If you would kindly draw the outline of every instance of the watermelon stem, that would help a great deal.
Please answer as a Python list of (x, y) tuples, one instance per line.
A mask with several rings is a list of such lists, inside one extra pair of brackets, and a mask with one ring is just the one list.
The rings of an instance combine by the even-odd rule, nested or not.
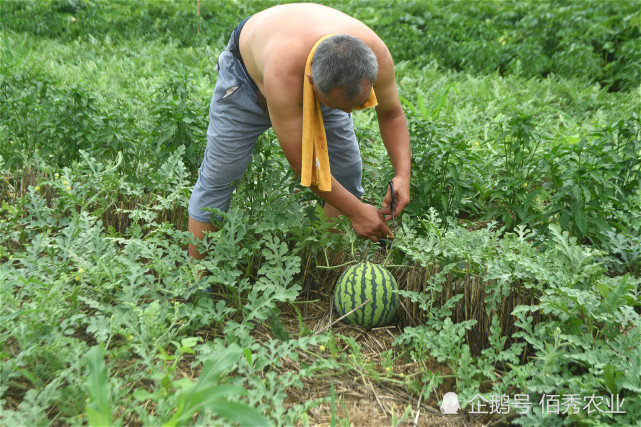
[(345, 266), (350, 265), (355, 263), (355, 261), (351, 261), (341, 264), (332, 266), (328, 265), (327, 266), (319, 265), (315, 266), (318, 268), (327, 269), (335, 269), (340, 268)]

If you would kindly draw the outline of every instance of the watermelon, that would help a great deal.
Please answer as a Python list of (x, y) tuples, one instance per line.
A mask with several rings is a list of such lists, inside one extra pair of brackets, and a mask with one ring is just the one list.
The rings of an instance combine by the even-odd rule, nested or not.
[(355, 311), (344, 319), (348, 323), (355, 324), (367, 328), (379, 327), (387, 325), (394, 319), (399, 303), (398, 296), (393, 291), (397, 289), (397, 284), (390, 272), (380, 265), (367, 262), (354, 265), (342, 273), (337, 282), (334, 293), (334, 303), (339, 316), (343, 316), (370, 299), (369, 303)]

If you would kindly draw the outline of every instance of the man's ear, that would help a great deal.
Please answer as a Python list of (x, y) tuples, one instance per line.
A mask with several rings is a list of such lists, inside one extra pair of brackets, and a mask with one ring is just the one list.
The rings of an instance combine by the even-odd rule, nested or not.
[(311, 74), (307, 73), (306, 76), (307, 77), (310, 84), (313, 85), (314, 85), (314, 83), (313, 78)]

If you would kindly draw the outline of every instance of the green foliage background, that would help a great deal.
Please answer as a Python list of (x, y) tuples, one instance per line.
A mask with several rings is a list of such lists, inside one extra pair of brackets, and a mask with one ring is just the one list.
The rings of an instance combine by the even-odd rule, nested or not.
[[(442, 269), (425, 283), (425, 292), (406, 289), (400, 294), (427, 313), (421, 324), (404, 328), (383, 362), (391, 371), (363, 358), (357, 342), (330, 332), (312, 334), (300, 313), (297, 336), (277, 332), (282, 310), (306, 304), (302, 296), (308, 273), (321, 271), (327, 250), (353, 252), (363, 245), (351, 234), (330, 235), (313, 194), (300, 190), (271, 131), (262, 138), (219, 231), (202, 243), (213, 255), (199, 264), (189, 263), (186, 254), (185, 209), (204, 149), (209, 99), (215, 83), (215, 60), (239, 20), (278, 2), (254, 1), (201, 1), (198, 16), (195, 1), (0, 1), (0, 302), (0, 424), (184, 423), (197, 411), (197, 423), (211, 423), (222, 418), (240, 423), (304, 424), (315, 401), (284, 405), (289, 395), (311, 377), (363, 374), (378, 384), (399, 384), (415, 397), (443, 396), (443, 377), (425, 367), (432, 358), (450, 369), (465, 410), (472, 396), (528, 394), (535, 403), (544, 395), (621, 396), (626, 414), (547, 415), (535, 404), (530, 414), (498, 414), (493, 417), (525, 425), (559, 424), (632, 425), (641, 418), (640, 272), (641, 16), (637, 2), (448, 2), (359, 0), (322, 2), (363, 20), (384, 39), (396, 61), (398, 90), (407, 113), (412, 142), (412, 202), (402, 220), (390, 257), (392, 264), (420, 269), (436, 264)], [(391, 172), (372, 111), (354, 116), (364, 158), (365, 199), (379, 204)], [(471, 274), (486, 279), (484, 305), (491, 326), (481, 347), (473, 338), (477, 320), (455, 321), (454, 310), (466, 299), (463, 290), (440, 303), (448, 273), (456, 280)], [(500, 311), (504, 297), (527, 294), (531, 301), (505, 314)], [(305, 360), (299, 372), (277, 372), (276, 367), (283, 359)], [(259, 343), (255, 333), (260, 327), (272, 327), (275, 339)], [(417, 365), (414, 374), (402, 377), (393, 367), (411, 361)], [(193, 381), (178, 375), (187, 368), (198, 374)]]

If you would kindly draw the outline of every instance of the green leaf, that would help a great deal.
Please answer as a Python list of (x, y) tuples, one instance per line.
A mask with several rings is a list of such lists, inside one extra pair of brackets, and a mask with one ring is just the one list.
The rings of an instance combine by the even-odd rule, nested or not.
[(603, 379), (605, 384), (607, 388), (611, 394), (617, 394), (616, 376), (617, 377), (616, 367), (612, 364), (608, 364), (603, 367)]
[(237, 402), (219, 401), (207, 405), (208, 409), (224, 418), (237, 423), (242, 426), (270, 426), (273, 424), (259, 412), (255, 409), (246, 404)]
[(582, 234), (584, 236), (587, 230), (587, 221), (585, 217), (584, 211), (582, 209), (578, 209), (575, 214), (574, 219), (577, 226), (577, 227)]
[(408, 99), (401, 96), (399, 96), (400, 101), (412, 112), (415, 114), (419, 113), (418, 112), (418, 110), (416, 108)]
[(441, 194), (440, 199), (443, 209), (446, 213), (448, 210), (449, 203), (446, 195), (445, 194)]
[(87, 381), (90, 395), (90, 400), (86, 408), (86, 412), (89, 425), (94, 426), (107, 426), (112, 424), (112, 415), (109, 390), (104, 359), (104, 354), (101, 347), (95, 346), (87, 353), (87, 360), (89, 367), (89, 376)]
[(147, 391), (147, 390), (141, 388), (134, 390), (133, 395), (134, 399), (139, 400), (137, 401), (154, 400), (156, 397), (156, 395)]
[[(221, 375), (226, 371), (232, 368), (242, 355), (243, 351), (238, 345), (234, 344), (219, 353), (216, 353), (207, 359), (201, 371), (201, 375), (193, 386), (187, 388), (180, 393), (175, 413), (165, 426), (170, 427), (185, 423), (198, 411), (205, 407), (209, 408), (214, 412), (228, 418), (225, 414), (218, 412), (218, 408), (232, 405), (241, 405), (250, 413), (251, 407), (234, 402), (222, 401), (222, 399), (233, 395), (246, 395), (246, 390), (239, 386), (230, 384), (218, 384)], [(240, 423), (240, 419), (229, 418)]]
[(181, 346), (184, 347), (188, 347), (193, 348), (200, 341), (200, 337), (189, 337), (181, 339)]
[(427, 108), (425, 104), (425, 100), (422, 91), (418, 90), (417, 91), (417, 102), (419, 110), (420, 110), (420, 114), (423, 119), (427, 119), (428, 117), (428, 112)]
[(434, 120), (438, 119), (441, 110), (446, 103), (448, 94), (453, 85), (454, 84), (449, 84), (448, 86), (436, 94), (429, 108), (430, 112), (430, 119)]
[(278, 315), (279, 310), (275, 309), (273, 314), (269, 317), (269, 321), (270, 327), (273, 333), (275, 338), (281, 341), (289, 341), (291, 338), (284, 326)]
[(245, 358), (245, 359), (249, 366), (253, 366), (252, 359), (252, 353), (250, 348), (245, 348), (243, 351)]

